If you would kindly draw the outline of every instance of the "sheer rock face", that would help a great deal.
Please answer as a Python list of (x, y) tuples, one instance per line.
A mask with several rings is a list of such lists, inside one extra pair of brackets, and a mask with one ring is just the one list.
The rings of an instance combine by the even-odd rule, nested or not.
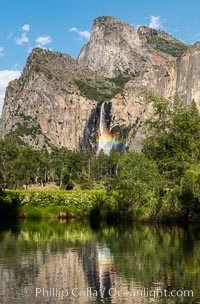
[[(141, 41), (137, 34), (131, 26), (112, 17), (102, 17), (96, 19), (93, 25), (90, 42), (85, 46), (83, 48), (78, 58), (79, 64), (86, 66), (95, 71), (97, 71), (106, 77), (115, 77), (119, 71), (124, 71), (128, 69), (132, 71), (137, 70), (137, 63), (139, 62), (143, 64), (140, 50), (141, 48)], [(137, 60), (133, 60), (136, 56)]]
[[(96, 149), (96, 137), (98, 130), (99, 112), (100, 104), (92, 96), (91, 91), (88, 98), (87, 86), (82, 89), (77, 85), (77, 81), (84, 80), (81, 84), (87, 85), (87, 79), (93, 82), (102, 81), (106, 85), (107, 78), (111, 78), (124, 72), (129, 74), (137, 72), (121, 89), (122, 90), (109, 98), (111, 115), (110, 132), (116, 128), (125, 130), (126, 146), (136, 150), (140, 149), (144, 134), (143, 121), (152, 115), (152, 106), (145, 103), (144, 98), (144, 92), (151, 91), (158, 96), (171, 99), (178, 95), (187, 106), (193, 99), (200, 109), (200, 43), (196, 43), (191, 47), (186, 46), (186, 51), (183, 52), (185, 46), (179, 41), (165, 33), (151, 30), (146, 27), (140, 27), (137, 33), (131, 26), (112, 17), (102, 17), (95, 20), (92, 30), (90, 41), (81, 51), (77, 61), (70, 56), (39, 49), (35, 49), (29, 57), (21, 77), (17, 80), (10, 82), (7, 89), (0, 127), (0, 135), (4, 136), (11, 132), (17, 133), (23, 141), (38, 148), (45, 146), (67, 147), (72, 150), (84, 150), (88, 148)], [(161, 46), (156, 43), (162, 39), (162, 51), (158, 50)], [(95, 90), (102, 89), (104, 85), (96, 86)], [(173, 50), (173, 54), (169, 54), (169, 45)], [(177, 53), (181, 55), (176, 58)]]
[(59, 147), (67, 147), (73, 150), (77, 150), (79, 143), (82, 139), (85, 127), (91, 112), (96, 103), (83, 97), (78, 94), (78, 90), (74, 84), (72, 78), (78, 76), (95, 77), (94, 73), (86, 69), (79, 67), (75, 60), (69, 56), (58, 54), (43, 50), (35, 49), (28, 59), (27, 64), (21, 77), (17, 80), (10, 82), (6, 94), (1, 125), (1, 136), (11, 132), (19, 134), (25, 142), (39, 148), (46, 146), (53, 145)]
[(137, 33), (132, 26), (117, 19), (112, 17), (100, 17), (95, 20), (92, 29), (90, 42), (83, 47), (78, 57), (79, 64), (88, 67), (106, 77), (114, 77), (119, 74), (119, 72), (129, 71), (133, 72), (138, 71), (142, 72), (149, 66), (153, 64), (158, 65), (166, 64), (166, 57), (162, 54), (160, 54), (151, 48), (148, 48), (139, 37)]
[(197, 106), (200, 111), (200, 42), (197, 42), (181, 56), (177, 62), (177, 83), (176, 87), (178, 96), (183, 100), (185, 105), (186, 105), (190, 104), (193, 99), (197, 105)]

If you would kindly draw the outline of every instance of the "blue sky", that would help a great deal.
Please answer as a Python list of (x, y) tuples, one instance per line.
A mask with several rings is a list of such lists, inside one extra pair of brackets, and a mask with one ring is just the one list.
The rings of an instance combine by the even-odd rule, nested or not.
[(93, 21), (97, 16), (108, 15), (114, 16), (136, 27), (139, 25), (151, 25), (152, 27), (159, 28), (170, 33), (174, 36), (190, 44), (200, 40), (200, 0), (170, 0), (166, 1), (154, 0), (142, 0), (138, 1), (130, 0), (100, 0), (102, 1), (89, 0), (85, 1), (77, 0), (70, 1), (66, 0), (29, 0), (1, 0), (0, 8), (0, 113), (3, 100), (4, 92), (8, 81), (19, 76), (24, 66), (31, 49), (37, 46), (44, 47), (57, 51), (70, 54), (72, 57), (76, 58), (82, 46), (88, 41)]

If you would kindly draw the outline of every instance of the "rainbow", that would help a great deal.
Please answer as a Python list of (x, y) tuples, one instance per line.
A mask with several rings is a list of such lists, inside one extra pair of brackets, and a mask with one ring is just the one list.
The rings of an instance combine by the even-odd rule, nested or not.
[(97, 154), (102, 150), (103, 150), (105, 154), (109, 155), (112, 148), (116, 148), (120, 145), (120, 141), (118, 140), (117, 139), (115, 135), (111, 135), (108, 130), (104, 130), (103, 134), (99, 132), (98, 131), (97, 142)]
[(100, 117), (99, 125), (99, 129), (97, 139), (97, 155), (102, 149), (105, 154), (109, 155), (112, 148), (116, 148), (117, 147), (121, 144), (119, 140), (117, 138), (117, 134), (113, 135), (108, 131), (106, 120), (106, 115), (104, 107), (105, 103), (104, 101), (101, 106)]

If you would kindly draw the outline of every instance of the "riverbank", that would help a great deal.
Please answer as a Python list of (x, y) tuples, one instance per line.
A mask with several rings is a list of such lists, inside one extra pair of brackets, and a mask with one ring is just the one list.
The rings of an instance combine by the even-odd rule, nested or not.
[(118, 191), (94, 190), (81, 190), (77, 191), (55, 190), (8, 190), (0, 192), (0, 217), (23, 218), (46, 218), (50, 219), (67, 218), (75, 218), (79, 219), (86, 218), (93, 220), (99, 220), (104, 219), (112, 221), (117, 221), (124, 220), (150, 222), (156, 221), (161, 222), (198, 222), (199, 220), (198, 216), (187, 215), (178, 207), (172, 211), (164, 205), (158, 209), (158, 206), (156, 207), (147, 206), (131, 208), (127, 205), (125, 200), (127, 196)]

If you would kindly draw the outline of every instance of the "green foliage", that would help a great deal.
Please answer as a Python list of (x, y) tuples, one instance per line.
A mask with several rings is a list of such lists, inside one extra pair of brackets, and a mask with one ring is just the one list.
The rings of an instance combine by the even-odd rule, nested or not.
[(16, 159), (20, 150), (20, 147), (18, 141), (14, 138), (7, 136), (4, 140), (0, 140), (0, 188), (2, 188), (7, 187), (8, 183), (13, 186), (14, 181), (13, 170), (14, 162)]
[(81, 190), (76, 191), (54, 190), (6, 190), (0, 198), (0, 207), (1, 215), (5, 216), (14, 217), (37, 218), (51, 218), (84, 217), (91, 218), (91, 220), (104, 219), (113, 219), (116, 221), (122, 219), (135, 219), (139, 220), (143, 218), (151, 215), (149, 211), (145, 206), (141, 208), (136, 208), (130, 211), (126, 206), (122, 207), (122, 204), (125, 203), (126, 198), (122, 192), (118, 191), (114, 191), (108, 192), (104, 190)]
[(112, 193), (108, 194), (105, 190), (73, 191), (51, 190), (43, 190), (39, 191), (33, 190), (25, 191), (27, 190), (6, 190), (1, 197), (0, 204), (0, 208), (1, 214), (11, 216), (10, 211), (10, 205), (14, 211), (15, 216), (21, 216), (30, 218), (35, 217), (41, 218), (46, 217), (50, 218), (53, 217), (89, 217), (93, 210), (101, 208), (101, 217), (105, 217), (109, 214), (111, 209), (114, 210), (116, 205), (117, 207), (116, 196), (112, 197)]
[(168, 101), (150, 96), (148, 96), (150, 101), (153, 102), (154, 108), (154, 114), (152, 118), (147, 121), (147, 125), (149, 128), (149, 135), (144, 142), (143, 150), (145, 154), (148, 157), (156, 161), (161, 174), (163, 174), (168, 180), (172, 180), (178, 184), (185, 171), (191, 164), (196, 163), (200, 160), (200, 116), (195, 104), (193, 103), (188, 106), (184, 106), (180, 101), (176, 101), (174, 108)]
[(37, 136), (35, 135), (40, 135), (42, 133), (41, 129), (39, 125), (35, 126), (30, 126), (30, 123), (25, 120), (23, 124), (17, 123), (17, 128), (9, 134), (13, 135), (11, 136), (19, 137), (23, 137), (25, 135), (30, 135), (34, 138)]
[(139, 153), (130, 152), (125, 154), (120, 158), (119, 163), (119, 173), (113, 181), (113, 187), (118, 190), (119, 190), (122, 195), (123, 199), (119, 201), (119, 209), (124, 210), (136, 210), (140, 208), (145, 207), (147, 212), (150, 207), (152, 214), (157, 211), (156, 210), (159, 199), (159, 190), (161, 183), (161, 177), (158, 172), (156, 164), (146, 158), (143, 154)]
[(187, 170), (186, 171), (181, 181), (180, 197), (183, 205), (183, 209), (186, 214), (186, 216), (190, 216), (199, 215), (200, 213), (200, 166), (198, 165), (196, 166), (191, 168)]
[(15, 174), (15, 177), (16, 181), (21, 181), (21, 184), (28, 184), (35, 181), (38, 172), (38, 177), (40, 168), (42, 165), (42, 159), (39, 157), (41, 156), (39, 151), (34, 150), (32, 147), (28, 146), (22, 149), (19, 153), (17, 158), (13, 163), (13, 174)]
[(11, 136), (7, 136), (5, 139), (0, 141), (0, 187), (5, 188), (18, 188), (22, 187), (22, 185), (36, 182), (40, 182), (47, 179), (48, 169), (49, 155), (46, 150), (39, 151), (27, 146), (20, 146), (17, 139)]
[[(50, 190), (52, 191), (37, 191), (21, 192), (20, 202), (21, 200), (20, 206), (23, 206), (22, 210), (26, 210), (27, 207), (27, 213), (30, 207), (31, 210), (33, 206), (34, 207), (42, 207), (41, 210), (45, 211), (47, 215), (51, 215), (51, 212), (57, 213), (57, 216), (59, 216), (59, 212), (65, 212), (67, 216), (89, 216), (91, 210), (96, 201), (95, 193), (80, 192), (60, 191), (56, 191)], [(46, 208), (50, 208), (47, 212), (42, 208)], [(54, 208), (57, 206), (61, 208)]]
[(18, 211), (18, 207), (20, 200), (19, 201), (19, 196), (14, 193), (9, 193), (9, 196), (7, 192), (1, 190), (0, 193), (0, 213), (1, 217), (17, 217)]
[(174, 187), (166, 188), (165, 188), (163, 192), (162, 199), (160, 200), (160, 204), (157, 215), (157, 219), (161, 221), (169, 221), (173, 222), (177, 221), (184, 221), (185, 219), (183, 215), (183, 207), (180, 200), (180, 187), (175, 185), (172, 186)]
[(161, 194), (162, 203), (160, 211), (160, 214), (165, 215), (169, 218), (170, 213), (171, 215), (187, 220), (199, 215), (200, 211), (198, 191), (199, 175), (197, 168), (200, 160), (200, 116), (198, 111), (194, 102), (187, 106), (185, 106), (177, 99), (173, 105), (168, 101), (148, 94), (149, 101), (153, 103), (154, 109), (154, 115), (147, 121), (147, 125), (149, 128), (149, 134), (143, 145), (143, 151), (146, 156), (157, 163), (158, 168), (163, 180), (162, 195)]
[(104, 100), (109, 100), (122, 90), (126, 82), (127, 82), (132, 79), (134, 79), (137, 75), (137, 73), (134, 73), (127, 72), (123, 73), (120, 73), (117, 77), (109, 79), (93, 80), (87, 80), (79, 78), (75, 78), (74, 81), (76, 85), (77, 85), (80, 91), (81, 95), (82, 95), (92, 100), (100, 101)]
[(188, 45), (185, 44), (180, 41), (175, 40), (175, 39), (170, 41), (166, 39), (159, 36), (159, 32), (156, 30), (152, 29), (151, 32), (151, 34), (146, 37), (147, 39), (147, 43), (148, 43), (156, 49), (163, 52), (164, 53), (171, 55), (174, 57), (178, 57), (182, 55), (188, 48)]
[(15, 215), (19, 213), (31, 216), (56, 217), (60, 214), (67, 216), (89, 216), (101, 218), (112, 218), (117, 219), (121, 218), (141, 220), (153, 219), (160, 220), (172, 219), (193, 220), (199, 220), (200, 216), (200, 171), (199, 167), (200, 155), (200, 115), (194, 103), (185, 107), (178, 99), (173, 104), (167, 100), (148, 94), (147, 99), (153, 106), (153, 116), (145, 122), (148, 130), (142, 153), (126, 152), (120, 152), (114, 149), (107, 156), (102, 150), (98, 155), (93, 151), (82, 153), (75, 153), (66, 148), (54, 149), (50, 152), (43, 150), (39, 151), (27, 146), (21, 146), (14, 136), (6, 136), (0, 143), (0, 189), (19, 189), (26, 186), (30, 189), (32, 185), (38, 184), (43, 185), (48, 182), (66, 191), (39, 192), (27, 190), (23, 192), (3, 192), (0, 199), (1, 203), (0, 210), (1, 214)]

